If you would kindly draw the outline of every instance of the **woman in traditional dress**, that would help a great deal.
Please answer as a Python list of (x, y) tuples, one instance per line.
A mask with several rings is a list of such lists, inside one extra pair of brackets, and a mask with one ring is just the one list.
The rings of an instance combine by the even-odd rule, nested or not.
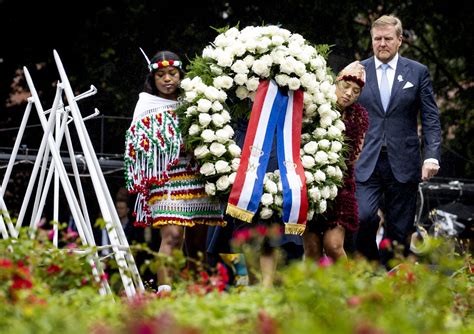
[(350, 64), (339, 73), (336, 79), (337, 106), (342, 115), (342, 119), (346, 127), (345, 136), (348, 147), (345, 160), (347, 166), (342, 187), (338, 189), (338, 194), (326, 212), (315, 216), (314, 220), (309, 222), (303, 237), (304, 241), (305, 257), (311, 259), (319, 260), (324, 254), (334, 260), (347, 257), (344, 248), (344, 242), (346, 231), (353, 233), (357, 231), (359, 225), (358, 216), (358, 208), (355, 196), (355, 179), (354, 168), (363, 144), (365, 134), (368, 128), (368, 112), (356, 102), (365, 84), (365, 71), (363, 66), (357, 61)]
[[(127, 190), (137, 195), (134, 213), (136, 219), (135, 226), (153, 226), (161, 229), (161, 241), (159, 252), (171, 256), (173, 251), (182, 248), (185, 228), (199, 224), (212, 225), (225, 225), (219, 202), (213, 201), (206, 195), (203, 182), (198, 178), (198, 167), (191, 155), (183, 150), (179, 122), (174, 110), (180, 105), (179, 96), (179, 84), (184, 75), (181, 59), (174, 53), (169, 51), (160, 51), (148, 62), (149, 72), (145, 80), (144, 91), (139, 94), (139, 99), (136, 105), (131, 125), (126, 134), (125, 171)], [(161, 266), (157, 273), (158, 281), (158, 292), (171, 290), (171, 279), (169, 270)]]

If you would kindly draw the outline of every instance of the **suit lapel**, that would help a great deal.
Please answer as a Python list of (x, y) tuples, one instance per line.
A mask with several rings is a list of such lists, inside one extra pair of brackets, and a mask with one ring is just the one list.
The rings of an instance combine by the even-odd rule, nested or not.
[(400, 92), (408, 77), (408, 68), (407, 63), (403, 57), (399, 56), (398, 62), (397, 64), (397, 68), (392, 86), (392, 90), (388, 107), (387, 114), (391, 112), (394, 108), (394, 103), (396, 103), (392, 101), (397, 101), (397, 96)]

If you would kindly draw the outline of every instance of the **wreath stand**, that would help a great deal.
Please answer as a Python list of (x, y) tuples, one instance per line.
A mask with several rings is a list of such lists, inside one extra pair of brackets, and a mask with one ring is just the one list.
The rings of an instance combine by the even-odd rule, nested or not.
[[(23, 67), (26, 80), (32, 96), (28, 98), (28, 102), (3, 180), (0, 190), (0, 231), (4, 239), (17, 238), (24, 221), (25, 216), (36, 181), (38, 181), (29, 226), (30, 236), (34, 238), (44, 207), (51, 182), (54, 175), (54, 197), (53, 220), (58, 222), (59, 210), (59, 186), (61, 185), (64, 192), (81, 241), (83, 246), (90, 247), (90, 250), (80, 250), (77, 252), (92, 252), (91, 264), (94, 278), (102, 282), (99, 291), (101, 295), (112, 293), (107, 280), (99, 280), (105, 272), (97, 251), (104, 248), (111, 248), (119, 270), (125, 293), (129, 297), (136, 295), (137, 291), (144, 292), (144, 286), (125, 235), (98, 160), (85, 125), (84, 121), (100, 114), (96, 108), (93, 114), (83, 118), (76, 101), (94, 95), (97, 91), (95, 87), (91, 85), (91, 89), (85, 93), (75, 96), (58, 53), (54, 50), (54, 57), (61, 81), (57, 83), (54, 101), (51, 109), (44, 111), (32, 79), (27, 68)], [(36, 109), (44, 132), (17, 221), (14, 225), (9, 215), (4, 199), (5, 190), (8, 183), (33, 104)], [(68, 126), (72, 122), (74, 123), (102, 216), (106, 224), (106, 228), (111, 246), (96, 247), (76, 160), (73, 144)], [(65, 136), (70, 160), (72, 166), (78, 199), (67, 173), (59, 149)], [(58, 225), (54, 224), (53, 244), (58, 247)], [(61, 101), (64, 92), (67, 102), (67, 106)]]

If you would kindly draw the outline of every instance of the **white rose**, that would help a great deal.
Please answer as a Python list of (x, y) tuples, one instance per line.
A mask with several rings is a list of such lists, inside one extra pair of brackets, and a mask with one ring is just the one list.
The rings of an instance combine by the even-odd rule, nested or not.
[(184, 78), (186, 79), (181, 80), (180, 85), (182, 89), (186, 91), (190, 91), (192, 90), (194, 86), (192, 82), (189, 78)]
[(318, 138), (322, 138), (322, 137), (326, 136), (327, 131), (323, 128), (317, 128), (313, 131), (313, 135)]
[(218, 101), (214, 101), (212, 104), (211, 109), (216, 112), (223, 110), (223, 105)]
[(250, 91), (256, 91), (259, 85), (259, 79), (256, 77), (252, 77), (247, 81), (246, 86), (249, 92)]
[(344, 131), (346, 130), (345, 125), (343, 121), (339, 119), (335, 121), (334, 126), (338, 128), (339, 130)]
[(233, 81), (232, 78), (227, 75), (222, 75), (215, 78), (214, 79), (212, 83), (216, 88), (221, 89), (228, 89), (233, 86), (234, 80)]
[(234, 80), (237, 85), (241, 86), (245, 85), (248, 79), (246, 74), (237, 74), (236, 76), (235, 74)]
[(197, 107), (195, 106), (191, 106), (187, 108), (185, 113), (186, 117), (191, 117), (189, 116), (194, 115), (198, 113), (197, 111)]
[(215, 156), (219, 157), (226, 153), (226, 147), (222, 144), (215, 142), (213, 142), (210, 146), (210, 152)]
[(229, 181), (232, 185), (233, 184), (234, 184), (236, 176), (236, 172), (231, 173), (228, 177), (229, 179)]
[(229, 179), (227, 175), (223, 175), (217, 180), (216, 185), (216, 186), (219, 191), (223, 191), (227, 189), (230, 185), (230, 183)]
[(223, 72), (222, 68), (216, 65), (212, 64), (211, 66), (210, 64), (210, 69), (213, 74), (217, 75), (221, 75)]
[(330, 199), (334, 199), (337, 196), (338, 190), (337, 186), (333, 185), (331, 185), (330, 188)]
[(227, 93), (225, 91), (221, 90), (219, 92), (218, 100), (221, 102), (225, 102), (227, 99)]
[(267, 206), (268, 206), (274, 203), (272, 195), (268, 193), (264, 193), (261, 198), (261, 201), (262, 205)]
[(330, 145), (331, 147), (331, 143), (330, 141), (326, 139), (323, 139), (318, 142), (318, 147), (321, 149), (325, 150), (329, 149)]
[(322, 164), (323, 165), (328, 163), (328, 154), (326, 152), (322, 151), (318, 151), (315, 156), (315, 159), (318, 164)]
[(342, 143), (338, 141), (332, 141), (331, 146), (331, 151), (333, 152), (337, 152), (341, 151), (342, 147)]
[(314, 155), (316, 152), (318, 148), (318, 144), (314, 141), (310, 141), (309, 143), (305, 144), (303, 148), (305, 153), (312, 155)]
[(212, 196), (216, 194), (216, 185), (212, 183), (207, 182), (205, 186), (205, 191), (208, 195)]
[(194, 154), (197, 159), (201, 159), (207, 156), (210, 152), (207, 146), (206, 145), (202, 145), (197, 147), (194, 149)]
[(320, 182), (324, 182), (326, 180), (326, 176), (324, 172), (320, 170), (317, 170), (314, 174), (314, 178), (318, 183)]
[(281, 36), (276, 35), (271, 37), (271, 43), (276, 46), (282, 45), (285, 41), (283, 37)]
[(314, 187), (313, 187), (308, 190), (308, 194), (310, 198), (313, 202), (317, 202), (320, 198), (320, 192), (318, 188)]
[(207, 86), (204, 92), (205, 97), (211, 101), (214, 101), (218, 99), (219, 97), (219, 90), (216, 88), (212, 86)]
[(338, 128), (334, 126), (330, 126), (328, 129), (328, 136), (332, 138), (337, 138), (337, 137), (341, 136), (342, 132)]
[(332, 119), (330, 116), (324, 116), (322, 117), (321, 117), (320, 121), (320, 125), (324, 128), (325, 128), (329, 127), (332, 123), (333, 120)]
[(202, 165), (200, 169), (200, 173), (206, 176), (208, 176), (215, 175), (216, 173), (215, 168), (213, 163), (207, 162)]
[(240, 163), (240, 158), (233, 158), (231, 162), (231, 166), (233, 171), (237, 171), (239, 167)]
[(230, 144), (228, 147), (228, 150), (232, 156), (233, 157), (240, 157), (241, 153), (241, 149), (238, 145), (234, 144)]
[[(323, 81), (320, 85), (319, 89), (320, 89), (321, 92), (325, 94), (329, 92), (331, 89), (331, 83), (330, 83), (327, 81)], [(326, 77), (326, 73), (324, 71), (324, 78)]]
[(201, 134), (201, 138), (207, 143), (213, 142), (216, 138), (215, 133), (213, 130), (209, 129), (205, 129)]
[(229, 141), (230, 137), (230, 133), (225, 129), (220, 129), (216, 131), (216, 137), (218, 142), (221, 143), (225, 143)]
[(231, 66), (233, 62), (233, 58), (231, 54), (224, 52), (226, 51), (216, 49), (215, 58), (217, 61), (217, 65), (221, 66), (222, 67), (227, 67)]
[(343, 173), (340, 167), (338, 166), (336, 166), (335, 169), (336, 170), (335, 175), (338, 179), (342, 179), (343, 177)]
[(307, 215), (307, 220), (310, 221), (313, 219), (315, 211), (313, 210), (308, 210)]
[(261, 209), (260, 214), (260, 218), (265, 220), (271, 218), (273, 214), (273, 210), (269, 208), (265, 207)]
[(203, 127), (205, 127), (210, 124), (210, 123), (212, 119), (210, 115), (206, 113), (203, 113), (199, 114), (199, 124)]
[[(228, 111), (224, 109), (223, 111), (222, 109), (221, 116), (223, 117), (224, 123), (224, 124), (228, 123), (231, 119), (231, 117)], [(230, 125), (226, 125), (224, 128), (230, 133), (232, 133), (231, 137), (234, 133), (234, 132)], [(233, 131), (228, 131), (230, 130), (227, 128), (229, 128)]]
[(279, 206), (281, 207), (283, 203), (283, 197), (279, 195), (275, 195), (274, 197), (274, 201), (275, 205)]
[(283, 190), (283, 186), (281, 181), (278, 181), (277, 185), (279, 193), (280, 192), (284, 191)]
[(275, 78), (276, 81), (279, 86), (283, 87), (288, 85), (288, 82), (290, 78), (288, 75), (284, 74), (278, 74), (280, 75), (276, 75)]
[(206, 113), (210, 110), (212, 106), (212, 102), (206, 99), (199, 99), (199, 100), (197, 103), (197, 110), (202, 113)]
[(322, 198), (326, 199), (330, 197), (330, 191), (329, 186), (325, 186), (321, 189), (320, 190)]
[(332, 152), (328, 152), (328, 159), (330, 163), (336, 163), (339, 159), (340, 157), (338, 153)]
[(288, 82), (288, 86), (290, 90), (298, 90), (300, 88), (301, 84), (299, 79), (291, 77)]
[(261, 77), (268, 77), (270, 74), (270, 68), (264, 60), (259, 59), (255, 61), (252, 66), (252, 69), (254, 73)]
[(291, 56), (286, 56), (280, 64), (280, 72), (288, 74), (290, 74), (294, 72), (294, 67), (295, 59)]
[(215, 168), (217, 173), (220, 174), (226, 173), (231, 171), (231, 167), (230, 167), (228, 162), (223, 160), (218, 160), (215, 164)]
[(326, 200), (322, 199), (319, 203), (318, 208), (319, 206), (319, 212), (321, 213), (325, 212), (327, 208), (327, 204)]
[(336, 176), (336, 168), (333, 166), (327, 166), (326, 169), (326, 173), (329, 177), (333, 177)]
[(301, 139), (303, 143), (305, 142), (309, 142), (311, 139), (311, 135), (308, 133), (304, 133), (301, 135)]
[(194, 91), (187, 91), (185, 94), (185, 100), (188, 102), (192, 102), (197, 97), (197, 93)]
[(238, 86), (235, 92), (237, 97), (242, 100), (248, 97), (248, 91), (246, 87), (244, 86)]
[(212, 118), (212, 122), (216, 127), (220, 128), (225, 124), (225, 120), (220, 113), (216, 113), (211, 116)]
[(191, 136), (197, 135), (201, 130), (199, 126), (196, 124), (192, 124), (188, 130), (188, 134)]
[(307, 117), (314, 117), (316, 114), (317, 107), (316, 104), (311, 104), (305, 108), (304, 112)]
[(243, 60), (237, 60), (231, 67), (232, 71), (233, 71), (237, 74), (245, 74), (249, 73), (249, 70), (246, 64)]
[(247, 55), (243, 60), (249, 69), (252, 66), (255, 61), (255, 58), (251, 55)]
[(311, 168), (315, 166), (315, 160), (312, 156), (306, 155), (304, 155), (301, 160), (304, 168), (307, 169)]
[(314, 178), (311, 172), (307, 171), (305, 171), (304, 174), (305, 174), (306, 184), (310, 184), (310, 183), (314, 182)]
[(276, 194), (278, 191), (276, 183), (270, 180), (267, 180), (264, 185), (264, 189), (269, 193), (272, 194)]
[(332, 110), (331, 105), (329, 103), (325, 103), (321, 105), (320, 105), (318, 109), (318, 113), (322, 116), (327, 116)]

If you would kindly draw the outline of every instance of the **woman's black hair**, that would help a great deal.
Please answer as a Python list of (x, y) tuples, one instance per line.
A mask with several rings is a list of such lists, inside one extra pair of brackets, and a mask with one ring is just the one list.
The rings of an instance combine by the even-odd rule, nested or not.
[[(167, 60), (171, 60), (180, 61), (182, 64), (180, 57), (176, 54), (170, 51), (165, 50), (157, 52), (151, 59), (150, 61), (152, 64), (160, 61)], [(143, 91), (154, 95), (158, 95), (158, 91), (155, 84), (155, 80), (154, 76), (157, 70), (153, 70), (148, 73), (145, 79), (144, 87)], [(180, 75), (180, 79), (183, 79), (185, 74), (183, 70), (182, 67), (178, 67)]]

